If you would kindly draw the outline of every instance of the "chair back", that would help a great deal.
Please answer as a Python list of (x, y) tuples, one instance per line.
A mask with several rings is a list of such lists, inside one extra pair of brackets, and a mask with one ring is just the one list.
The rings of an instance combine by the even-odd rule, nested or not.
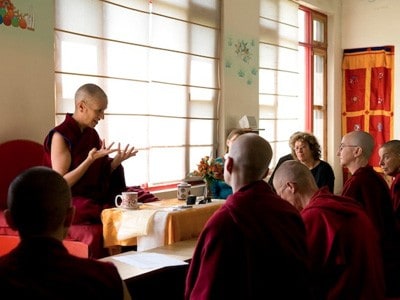
[[(89, 252), (88, 245), (82, 242), (69, 240), (64, 240), (63, 243), (64, 245), (67, 249), (70, 254), (80, 257), (84, 258), (88, 258), (89, 256)], [(20, 240), (19, 236), (0, 235), (0, 256), (1, 256), (8, 253), (9, 252), (17, 246)]]
[(19, 236), (1, 235), (0, 236), (0, 256), (1, 256), (8, 253), (9, 252), (17, 246), (20, 240)]
[(12, 140), (0, 144), (0, 168), (1, 172), (0, 179), (0, 210), (4, 210), (7, 206), (7, 195), (9, 186), (13, 179), (23, 171), (31, 167), (39, 165), (43, 165), (44, 149), (43, 145), (34, 141), (22, 139), (18, 139)]
[(88, 258), (89, 256), (89, 247), (88, 245), (84, 243), (79, 241), (65, 240), (63, 242), (64, 246), (68, 249), (69, 253), (76, 256), (84, 258)]

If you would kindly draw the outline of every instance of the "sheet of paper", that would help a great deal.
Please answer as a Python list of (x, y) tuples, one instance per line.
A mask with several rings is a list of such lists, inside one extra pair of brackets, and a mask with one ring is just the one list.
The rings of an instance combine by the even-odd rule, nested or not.
[(185, 265), (189, 263), (176, 259), (177, 258), (172, 258), (166, 255), (155, 253), (138, 252), (138, 253), (129, 254), (129, 255), (116, 256), (111, 259), (117, 260), (122, 262), (136, 267), (140, 269), (154, 269), (171, 266)]

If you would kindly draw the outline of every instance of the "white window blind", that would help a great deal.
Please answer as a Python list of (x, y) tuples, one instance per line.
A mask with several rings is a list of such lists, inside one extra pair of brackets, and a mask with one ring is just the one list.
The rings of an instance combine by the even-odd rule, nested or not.
[(55, 0), (55, 63), (56, 125), (64, 121), (65, 113), (74, 111), (74, 93), (79, 86), (89, 82), (96, 83), (104, 89), (109, 98), (105, 119), (99, 123), (96, 129), (107, 144), (111, 142), (120, 142), (122, 146), (129, 144), (139, 149), (137, 156), (124, 162), (127, 185), (163, 185), (179, 181), (195, 168), (201, 157), (215, 152), (217, 123), (217, 112), (220, 90), (218, 79), (220, 22), (220, 0), (112, 0), (108, 1), (94, 0)]
[(288, 141), (291, 134), (304, 128), (304, 115), (305, 111), (304, 102), (299, 99), (299, 74), (298, 33), (298, 5), (290, 0), (260, 0), (260, 36), (259, 51), (260, 55), (259, 86), (259, 124), (260, 128), (265, 128), (266, 130), (260, 133), (270, 142), (275, 156), (270, 166), (274, 166), (277, 160), (280, 157), (290, 152)]

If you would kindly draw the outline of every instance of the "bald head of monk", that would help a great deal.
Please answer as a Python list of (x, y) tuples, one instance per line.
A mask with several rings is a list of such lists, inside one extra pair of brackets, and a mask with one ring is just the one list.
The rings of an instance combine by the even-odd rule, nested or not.
[(352, 174), (360, 168), (369, 164), (369, 160), (372, 155), (375, 143), (373, 137), (370, 133), (363, 131), (358, 130), (347, 133), (343, 136), (341, 142), (340, 146), (337, 152), (337, 155), (339, 158), (341, 166), (347, 168), (351, 174)]
[(10, 185), (7, 200), (8, 208), (4, 211), (7, 222), (13, 230), (18, 230), (21, 239), (33, 237), (52, 237), (60, 240), (64, 239), (71, 224), (75, 210), (72, 205), (70, 188), (65, 180), (60, 174), (48, 167), (37, 166), (26, 170), (16, 177)]
[(235, 192), (245, 185), (255, 181), (264, 179), (267, 175), (269, 170), (269, 166), (272, 156), (272, 149), (269, 143), (265, 139), (254, 133), (245, 133), (247, 134), (240, 135), (231, 146), (226, 156), (225, 164), (224, 177), (225, 181), (232, 187), (233, 192)]
[(318, 189), (318, 187), (311, 172), (305, 165), (298, 161), (293, 160), (291, 161), (285, 161), (276, 171), (273, 181), (273, 185), (278, 195), (283, 199), (287, 201), (301, 211), (308, 203), (311, 198)]

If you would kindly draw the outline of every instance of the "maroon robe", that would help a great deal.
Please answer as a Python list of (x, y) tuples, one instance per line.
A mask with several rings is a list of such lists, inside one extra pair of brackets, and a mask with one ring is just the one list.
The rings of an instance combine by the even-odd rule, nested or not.
[(279, 296), (279, 299), (310, 299), (310, 293), (308, 259), (304, 224), (298, 211), (287, 202), (278, 197), (266, 181), (258, 181), (243, 187), (234, 194), (229, 196), (223, 206), (215, 212), (206, 224), (201, 233), (189, 267), (186, 282), (185, 299), (267, 299)]
[(0, 289), (4, 297), (8, 296), (17, 299), (123, 299), (123, 288), (121, 278), (115, 266), (109, 263), (88, 259), (80, 258), (69, 254), (67, 250), (59, 240), (48, 238), (33, 238), (35, 239), (22, 240), (19, 245), (10, 252), (0, 258)]
[(400, 296), (400, 286), (399, 282), (400, 274), (400, 237), (399, 233), (396, 229), (395, 217), (393, 209), (389, 186), (381, 175), (374, 170), (372, 166), (368, 165), (358, 169), (345, 183), (343, 188), (342, 195), (350, 197), (361, 203), (378, 232), (382, 249), (384, 267), (385, 271), (385, 278), (387, 289), (387, 295), (394, 296), (392, 295)]
[[(73, 203), (76, 208), (76, 213), (74, 219), (74, 224), (101, 223), (100, 217), (101, 211), (104, 207), (109, 207), (114, 206), (114, 197), (126, 188), (122, 169), (111, 172), (111, 157), (105, 156), (94, 161), (79, 181), (74, 184), (71, 188)], [(65, 121), (50, 131), (46, 137), (44, 142), (45, 154), (44, 164), (51, 168), (51, 143), (54, 132), (60, 133), (64, 138), (68, 146), (71, 153), (71, 163), (69, 172), (79, 166), (87, 157), (89, 152), (94, 148), (100, 149), (101, 145), (101, 140), (96, 130), (87, 126), (82, 132), (77, 122), (73, 119), (71, 114), (67, 114)]]
[(391, 185), (390, 189), (393, 208), (395, 214), (396, 220), (399, 224), (400, 220), (400, 173), (398, 173), (394, 178)]
[(382, 176), (374, 170), (372, 166), (368, 165), (368, 166), (360, 168), (353, 174), (349, 178), (345, 183), (341, 195), (350, 197), (362, 204), (373, 223), (376, 227), (382, 239), (386, 236), (392, 234), (394, 225), (394, 216), (391, 202), (390, 191), (388, 185)]
[[(150, 202), (160, 200), (149, 192), (144, 190), (139, 187), (126, 187), (123, 165), (119, 165), (114, 171), (111, 171), (111, 164), (112, 160), (109, 156), (105, 156), (94, 161), (85, 173), (71, 188), (72, 198), (72, 202), (76, 209), (72, 225), (68, 233), (68, 238), (81, 241), (89, 245), (90, 256), (96, 258), (103, 257), (108, 254), (103, 245), (103, 237), (101, 219), (101, 211), (105, 208), (114, 207), (115, 196), (123, 191), (134, 191), (138, 192), (138, 201), (143, 202)], [(100, 149), (101, 145), (101, 140), (96, 130), (87, 126), (82, 132), (76, 120), (72, 119), (72, 114), (67, 114), (64, 122), (52, 129), (46, 137), (44, 143), (45, 154), (44, 157), (44, 164), (49, 167), (52, 167), (51, 160), (51, 144), (53, 135), (56, 131), (63, 136), (71, 154), (71, 164), (68, 171), (73, 170), (83, 162), (87, 157), (89, 152), (94, 148)]]
[(371, 221), (359, 203), (350, 198), (335, 195), (329, 192), (327, 188), (322, 188), (314, 194), (308, 205), (302, 210), (301, 214), (306, 227), (308, 244), (310, 255), (313, 278), (317, 299), (356, 299), (373, 300), (384, 299), (385, 291), (382, 259), (378, 238), (378, 234)]

